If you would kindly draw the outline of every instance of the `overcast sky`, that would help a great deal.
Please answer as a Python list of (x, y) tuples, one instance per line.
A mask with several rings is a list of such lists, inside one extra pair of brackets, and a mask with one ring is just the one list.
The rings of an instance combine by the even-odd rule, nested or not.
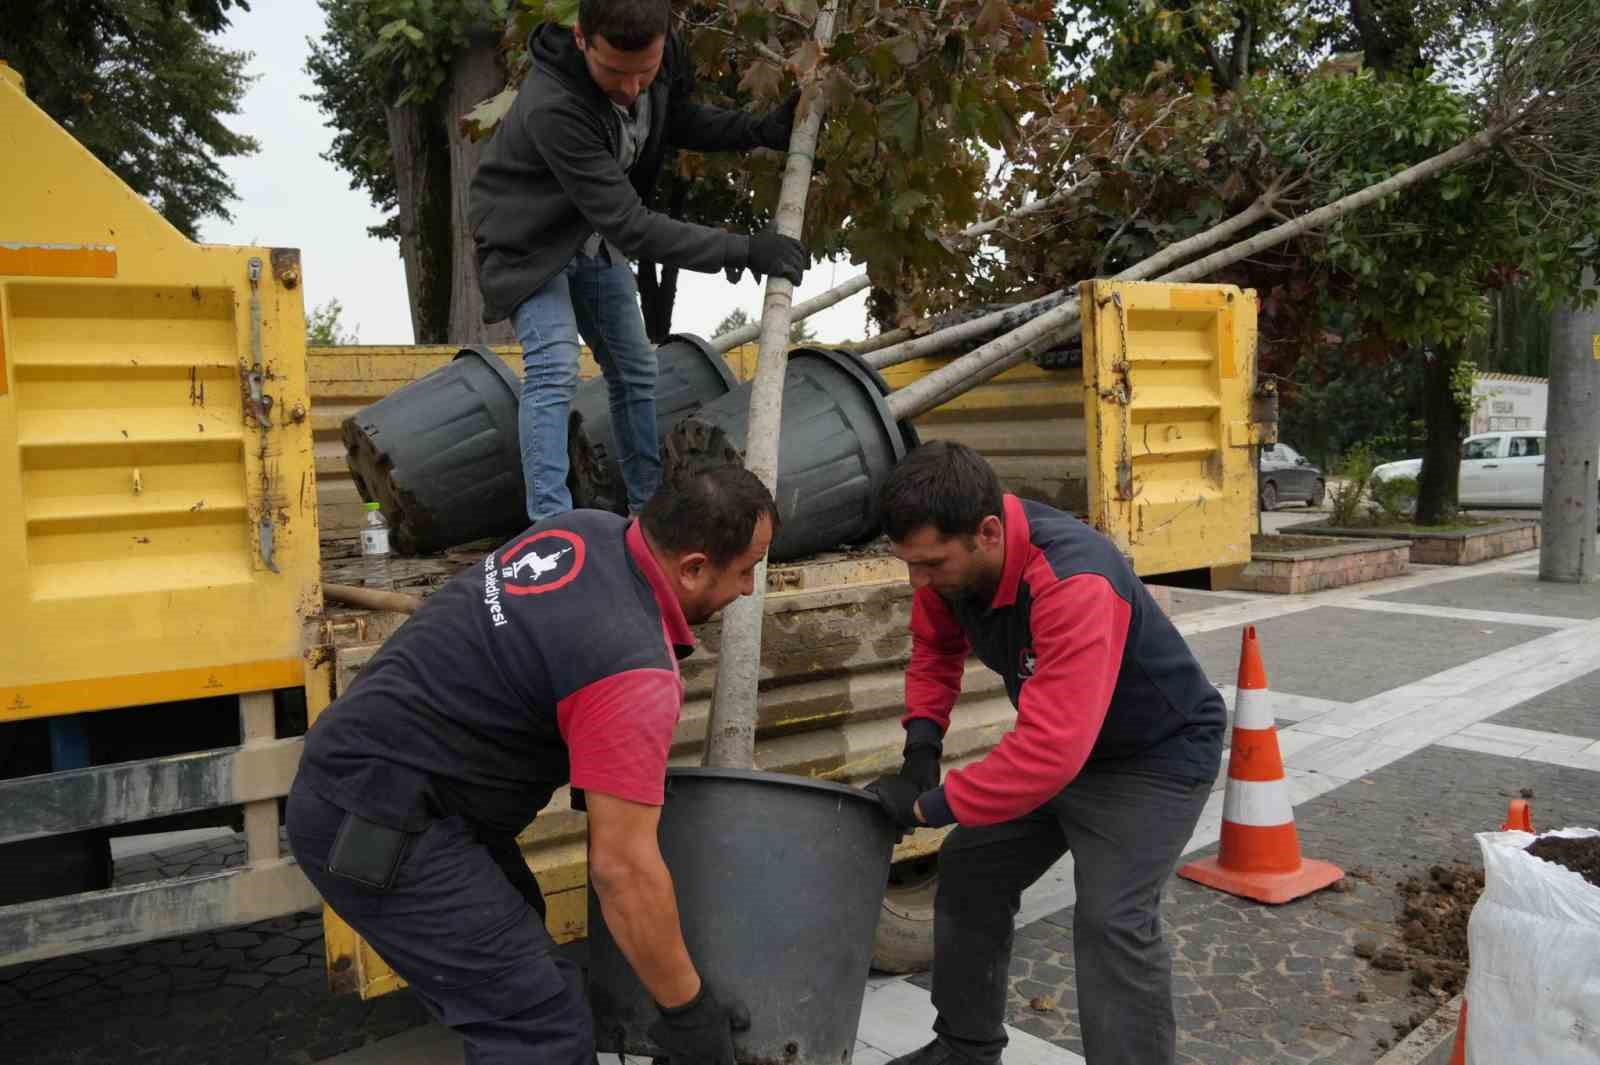
[[(333, 138), (315, 104), (300, 98), (314, 88), (304, 69), (309, 37), (320, 37), (324, 20), (315, 0), (256, 0), (251, 11), (232, 10), (232, 25), (220, 40), (225, 47), (253, 52), (249, 70), (258, 77), (245, 98), (243, 113), (231, 123), (238, 132), (258, 138), (261, 149), (255, 156), (222, 162), (239, 195), (231, 224), (210, 219), (202, 225), (202, 239), (211, 242), (297, 247), (302, 250), (307, 310), (336, 297), (345, 308), (344, 323), (365, 344), (413, 343), (403, 271), (396, 243), (369, 238), (365, 229), (383, 220), (364, 193), (350, 189), (348, 176), (320, 157)], [(739, 285), (729, 285), (723, 274), (681, 272), (673, 328), (707, 336), (728, 312), (738, 306), (754, 317), (759, 311), (763, 290), (746, 275)], [(864, 292), (808, 320), (819, 337), (832, 342), (865, 334)], [(847, 263), (814, 263), (796, 297), (801, 300), (820, 293), (858, 272)]]

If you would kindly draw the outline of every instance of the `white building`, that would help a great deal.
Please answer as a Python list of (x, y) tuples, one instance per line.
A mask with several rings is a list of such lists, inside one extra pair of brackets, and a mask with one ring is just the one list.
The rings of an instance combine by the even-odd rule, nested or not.
[(1476, 375), (1473, 391), (1475, 407), (1470, 430), (1472, 434), (1498, 431), (1545, 430), (1548, 400), (1548, 379), (1519, 375), (1480, 372)]

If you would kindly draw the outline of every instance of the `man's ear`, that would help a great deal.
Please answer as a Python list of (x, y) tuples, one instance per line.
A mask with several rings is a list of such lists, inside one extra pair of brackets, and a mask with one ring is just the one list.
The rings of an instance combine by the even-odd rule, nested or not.
[(1004, 542), (1004, 526), (1001, 518), (996, 515), (989, 515), (982, 520), (977, 531), (979, 541), (984, 547), (992, 549)]
[(580, 51), (587, 51), (587, 43), (579, 24), (575, 21), (573, 25), (572, 30), (575, 42)]
[(711, 567), (708, 555), (703, 552), (689, 552), (677, 557), (676, 568), (678, 581), (688, 589), (697, 588), (709, 573)]

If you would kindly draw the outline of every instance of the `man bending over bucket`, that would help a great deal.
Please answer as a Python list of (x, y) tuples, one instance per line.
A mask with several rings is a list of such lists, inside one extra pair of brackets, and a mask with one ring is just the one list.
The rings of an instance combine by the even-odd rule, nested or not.
[[(868, 785), (902, 827), (957, 825), (941, 845), (935, 913), (934, 1040), (890, 1065), (994, 1065), (1001, 1059), (1013, 924), (1022, 892), (1070, 850), (1075, 856), (1074, 946), (1080, 1023), (1088, 1065), (1170, 1065), (1176, 1056), (1170, 963), (1159, 920), (1160, 893), (1195, 826), (1220, 764), (1225, 705), (1184, 642), (1112, 542), (1068, 514), (1005, 494), (988, 462), (964, 445), (934, 441), (910, 453), (891, 474), (881, 496), (884, 527), (915, 588), (912, 618), (913, 654), (906, 676), (905, 757), (900, 772)], [(1004, 678), (1017, 723), (987, 757), (940, 780), (939, 760), (969, 652)]]
[(463, 1036), (468, 1064), (594, 1065), (595, 1041), (580, 970), (557, 952), (545, 925), (545, 902), (515, 838), (565, 783), (585, 795), (589, 832), (589, 876), (608, 929), (662, 1013), (648, 1033), (674, 1065), (734, 1065), (731, 1031), (743, 1010), (729, 997), (718, 998), (696, 969), (684, 944), (672, 881), (656, 842), (669, 748), (683, 699), (677, 661), (694, 649), (691, 628), (753, 588), (755, 565), (767, 550), (779, 520), (771, 497), (757, 477), (730, 465), (663, 487), (638, 520), (582, 509), (535, 525), (438, 590), (386, 644), (311, 728), (287, 804), (289, 838), (296, 860), (323, 897), (409, 984), (434, 1017)]

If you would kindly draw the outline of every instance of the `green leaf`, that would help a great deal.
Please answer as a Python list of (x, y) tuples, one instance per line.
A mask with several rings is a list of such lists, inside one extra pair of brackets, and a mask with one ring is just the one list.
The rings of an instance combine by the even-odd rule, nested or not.
[(915, 38), (909, 35), (900, 35), (887, 43), (895, 59), (903, 66), (909, 66), (915, 63), (920, 57), (921, 51)]
[(512, 105), (517, 95), (517, 87), (509, 85), (493, 96), (482, 101), (473, 108), (461, 119), (462, 129), (466, 136), (473, 141), (479, 141), (492, 134)]
[(914, 151), (918, 140), (920, 109), (916, 99), (907, 94), (897, 94), (882, 101), (878, 106), (878, 126), (882, 140), (896, 144), (903, 150), (909, 152)]
[(905, 225), (915, 211), (931, 203), (931, 199), (924, 193), (918, 190), (906, 190), (896, 195), (893, 200), (891, 209), (897, 220), (901, 225)]
[(569, 28), (576, 24), (579, 5), (579, 0), (546, 0), (544, 7), (544, 20)]

